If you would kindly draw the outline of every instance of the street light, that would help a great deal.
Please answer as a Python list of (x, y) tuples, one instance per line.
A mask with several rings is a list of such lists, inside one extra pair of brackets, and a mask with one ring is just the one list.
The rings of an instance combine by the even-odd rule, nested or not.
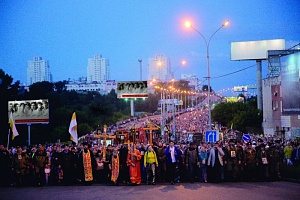
[(210, 98), (210, 91), (211, 93), (210, 86), (210, 69), (209, 52), (209, 46), (212, 38), (220, 29), (229, 24), (229, 21), (227, 20), (211, 35), (208, 41), (206, 39), (201, 32), (197, 30), (197, 29), (193, 27), (192, 23), (190, 21), (186, 21), (185, 24), (185, 25), (187, 28), (191, 28), (195, 31), (202, 37), (204, 41), (206, 46), (206, 50), (207, 66), (207, 71), (208, 89), (208, 106), (209, 124), (209, 130), (211, 130), (211, 115)]
[(176, 116), (175, 118), (176, 112), (175, 102), (174, 91), (174, 86), (175, 78), (174, 80), (175, 73), (179, 68), (186, 64), (186, 61), (184, 60), (182, 61), (181, 61), (180, 65), (173, 71), (172, 76), (172, 97), (173, 101), (172, 112), (173, 123), (172, 132), (173, 130), (172, 134), (172, 138), (175, 138), (176, 130)]
[(152, 84), (153, 84), (155, 89), (156, 89), (160, 90), (161, 94), (160, 102), (161, 114), (161, 135), (163, 139), (164, 137), (164, 133), (165, 121), (164, 123), (165, 117), (165, 92), (166, 88), (165, 88), (166, 86), (162, 84), (162, 85), (158, 83), (158, 80), (154, 79), (149, 83)]

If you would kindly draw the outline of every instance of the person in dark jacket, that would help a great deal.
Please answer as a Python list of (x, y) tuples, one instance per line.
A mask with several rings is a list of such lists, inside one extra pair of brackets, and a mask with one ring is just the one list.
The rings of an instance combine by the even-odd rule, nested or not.
[(169, 179), (170, 180), (172, 185), (176, 184), (175, 183), (176, 168), (178, 168), (178, 163), (181, 155), (181, 151), (176, 147), (174, 146), (174, 142), (172, 141), (170, 141), (169, 146), (167, 148), (165, 152), (167, 163), (167, 172)]
[(61, 152), (61, 157), (60, 164), (63, 171), (63, 184), (66, 185), (73, 185), (75, 181), (74, 173), (76, 165), (76, 162), (74, 154), (70, 151), (69, 146), (66, 144), (64, 147), (64, 151)]
[(45, 149), (46, 148), (42, 145), (39, 145), (37, 152), (34, 155), (32, 161), (34, 166), (35, 180), (35, 184), (38, 186), (43, 186), (45, 183), (45, 167), (47, 163), (48, 165), (48, 160), (47, 155)]
[(185, 150), (184, 157), (184, 162), (188, 171), (189, 176), (189, 180), (192, 184), (195, 181), (197, 174), (198, 169), (200, 166), (198, 154), (197, 147), (195, 143), (190, 143), (190, 147)]

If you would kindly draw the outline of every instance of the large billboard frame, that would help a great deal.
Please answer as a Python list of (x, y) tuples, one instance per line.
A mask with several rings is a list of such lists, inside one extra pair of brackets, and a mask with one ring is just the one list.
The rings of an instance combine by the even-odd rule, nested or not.
[(122, 81), (117, 83), (117, 94), (118, 98), (124, 98), (122, 99), (129, 98), (148, 98), (148, 92), (147, 81)]
[(276, 39), (272, 40), (267, 40), (249, 41), (235, 42), (231, 42), (231, 60), (266, 60), (268, 57), (268, 51), (271, 50), (284, 50), (285, 48), (285, 40), (283, 39)]
[(30, 100), (12, 101), (8, 101), (8, 116), (12, 111), (12, 115), (15, 122), (15, 124), (48, 124), (49, 122), (49, 103), (48, 99), (40, 99), (38, 100)]
[(300, 52), (281, 57), (281, 86), (282, 106), (282, 114), (286, 115), (295, 114), (300, 114)]

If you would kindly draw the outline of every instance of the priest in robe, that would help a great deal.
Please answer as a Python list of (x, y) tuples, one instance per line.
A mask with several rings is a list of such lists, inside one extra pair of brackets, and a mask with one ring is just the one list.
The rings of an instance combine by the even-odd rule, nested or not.
[(135, 144), (131, 144), (130, 149), (127, 156), (127, 164), (129, 167), (129, 172), (130, 178), (132, 185), (137, 185), (141, 184), (141, 172), (140, 161), (142, 157), (142, 156), (139, 150), (137, 149)]
[(109, 160), (109, 168), (111, 171), (111, 180), (112, 184), (117, 185), (119, 185), (119, 178), (120, 166), (120, 162), (118, 153), (118, 149), (116, 148), (114, 148)]
[(94, 172), (96, 169), (96, 160), (95, 160), (93, 152), (90, 150), (87, 142), (83, 142), (83, 150), (80, 152), (78, 162), (79, 174), (80, 172), (79, 176), (84, 185), (92, 185), (92, 184), (94, 180)]

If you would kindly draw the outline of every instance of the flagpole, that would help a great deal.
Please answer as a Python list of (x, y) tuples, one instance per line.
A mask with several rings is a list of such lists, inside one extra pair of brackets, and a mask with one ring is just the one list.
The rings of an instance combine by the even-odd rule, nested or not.
[(7, 144), (7, 151), (9, 149), (9, 145), (10, 133), (10, 127), (9, 129), (8, 137)]

